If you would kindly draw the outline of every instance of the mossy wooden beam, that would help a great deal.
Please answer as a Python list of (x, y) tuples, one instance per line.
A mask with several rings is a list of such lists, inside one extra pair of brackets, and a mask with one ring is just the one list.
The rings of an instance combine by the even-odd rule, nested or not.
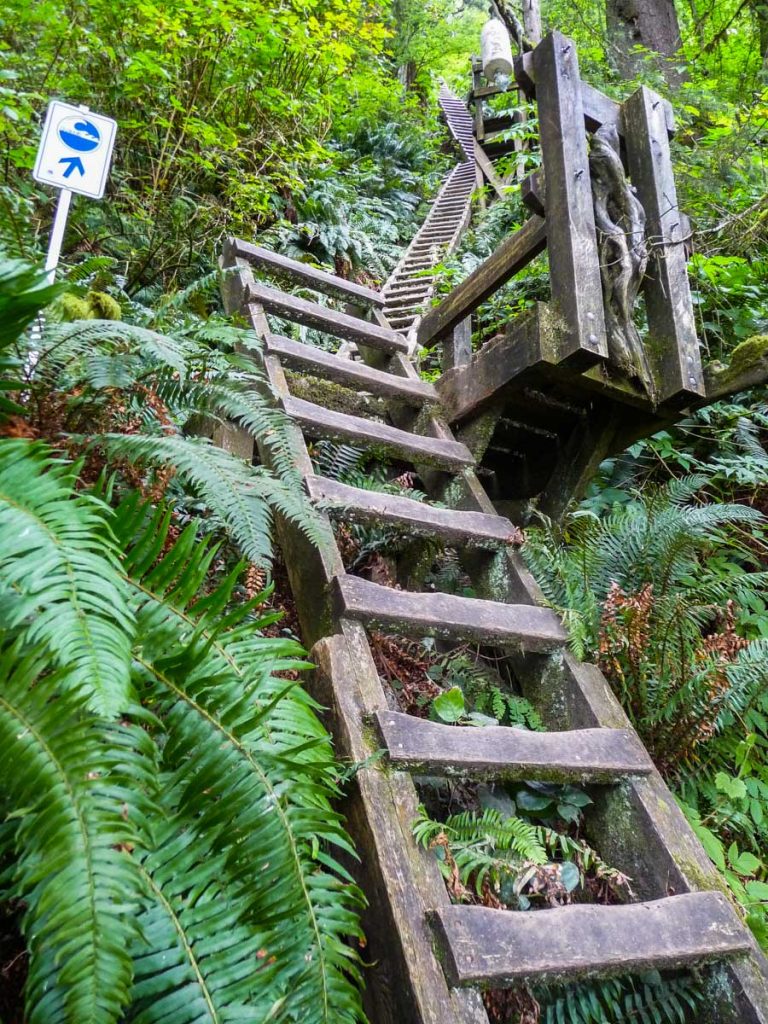
[(679, 210), (662, 97), (642, 86), (623, 105), (627, 159), (632, 183), (646, 214), (646, 235), (650, 256), (643, 288), (648, 322), (648, 335), (645, 346), (655, 381), (656, 398), (659, 404), (674, 404), (682, 407), (704, 394), (704, 379), (688, 278), (683, 226)]
[(687, 893), (657, 901), (623, 906), (564, 906), (533, 913), (517, 913), (474, 906), (455, 906), (435, 912), (432, 919), (445, 954), (447, 973), (454, 984), (501, 988), (536, 981), (556, 983), (634, 972), (675, 969), (740, 955), (750, 950), (745, 930), (728, 898), (719, 893)]
[(732, 394), (768, 383), (768, 334), (754, 336), (737, 345), (733, 350), (728, 364), (712, 363), (704, 367), (705, 391), (707, 404)]
[(593, 729), (550, 732), (529, 731), (500, 726), (483, 727), (446, 725), (387, 710), (376, 713), (375, 717), (390, 763), (397, 768), (430, 776), (438, 775), (456, 779), (503, 781), (537, 780), (558, 783), (614, 783), (629, 775), (648, 775), (653, 769), (653, 764), (638, 737), (632, 730)]
[(559, 360), (581, 370), (608, 356), (600, 270), (586, 140), (577, 53), (573, 40), (553, 31), (533, 51), (536, 79), (539, 86), (537, 96), (543, 168), (547, 183), (547, 232), (552, 304), (565, 322), (566, 332), (559, 345)]

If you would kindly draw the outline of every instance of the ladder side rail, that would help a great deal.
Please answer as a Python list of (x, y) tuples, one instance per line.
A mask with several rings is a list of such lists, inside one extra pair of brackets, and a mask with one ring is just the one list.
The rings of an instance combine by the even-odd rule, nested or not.
[[(375, 1007), (377, 1024), (401, 1024), (405, 1019), (416, 1024), (489, 1024), (479, 993), (473, 990), (451, 990), (436, 956), (426, 913), (429, 908), (451, 906), (435, 857), (415, 845), (410, 828), (417, 814), (418, 798), (413, 781), (403, 773), (384, 773), (376, 765), (359, 769), (346, 809), (349, 832), (362, 853), (360, 863), (349, 866), (354, 873), (365, 874), (364, 889), (371, 901), (367, 923), (368, 955), (378, 966), (368, 977), (370, 1008)], [(320, 700), (332, 707), (339, 754), (361, 764), (376, 755), (377, 746), (364, 723), (376, 712), (388, 707), (362, 624), (336, 615), (331, 600), (331, 580), (345, 571), (328, 516), (320, 512), (322, 543), (317, 547), (289, 520), (276, 516), (278, 540), (284, 556), (305, 642), (313, 648), (309, 655), (316, 664), (315, 682)], [(265, 312), (258, 304), (247, 301), (253, 284), (250, 266), (230, 249), (222, 259), (224, 304), (228, 313), (241, 313), (261, 338), (270, 334)], [(278, 355), (264, 355), (263, 363), (269, 386), (276, 399), (290, 397), (287, 382)], [(296, 470), (306, 478), (314, 469), (299, 425), (288, 423)], [(256, 442), (262, 462), (270, 466), (270, 448), (257, 437)]]

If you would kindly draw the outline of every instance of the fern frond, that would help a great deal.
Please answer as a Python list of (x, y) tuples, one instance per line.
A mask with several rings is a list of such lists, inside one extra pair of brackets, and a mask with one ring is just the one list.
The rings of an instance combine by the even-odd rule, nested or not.
[(55, 376), (61, 367), (81, 357), (92, 354), (97, 347), (120, 352), (135, 352), (156, 365), (169, 367), (185, 379), (188, 359), (196, 352), (194, 345), (186, 340), (120, 321), (89, 319), (70, 323), (54, 324), (47, 327), (44, 335), (39, 358), (40, 373), (45, 376)]
[(0, 348), (5, 348), (16, 340), (42, 309), (50, 303), (62, 290), (61, 285), (49, 285), (45, 271), (21, 261), (5, 259), (0, 259)]
[(137, 859), (145, 896), (137, 924), (141, 937), (133, 947), (135, 976), (128, 1019), (134, 1024), (151, 1024), (172, 1019), (173, 1024), (202, 1024), (239, 1019), (268, 1020), (276, 1002), (274, 998), (275, 971), (271, 952), (265, 945), (269, 936), (244, 922), (238, 903), (221, 880), (226, 878), (226, 855), (211, 848), (210, 838), (189, 827), (190, 823), (171, 818), (156, 829), (154, 850)]
[(273, 476), (261, 467), (253, 467), (203, 438), (192, 439), (176, 435), (154, 436), (107, 434), (99, 437), (96, 442), (103, 445), (111, 455), (151, 466), (173, 465), (181, 478), (194, 489), (231, 535), (247, 558), (258, 564), (267, 564), (271, 557), (272, 510), (276, 511), (297, 525), (313, 543), (323, 544), (319, 517), (302, 493)]
[(22, 628), (30, 643), (45, 643), (59, 665), (69, 668), (73, 685), (88, 688), (92, 708), (109, 718), (122, 712), (130, 701), (129, 667), (134, 621), (127, 604), (127, 593), (119, 571), (117, 550), (108, 528), (109, 509), (95, 497), (75, 492), (76, 468), (53, 458), (44, 445), (24, 440), (0, 440), (0, 581), (16, 595), (5, 624)]
[(130, 852), (146, 833), (146, 799), (141, 792), (153, 787), (153, 742), (142, 729), (122, 723), (109, 723), (85, 712), (83, 695), (74, 692), (72, 680), (49, 672), (49, 662), (38, 653), (21, 654), (18, 646), (0, 652), (3, 685), (0, 697), (0, 758), (6, 801), (22, 819), (15, 837), (18, 857), (16, 871), (17, 891), (27, 904), (22, 926), (31, 952), (26, 996), (29, 1024), (113, 1024), (128, 1000), (131, 977), (130, 941), (135, 937), (138, 881), (136, 866)]
[[(143, 687), (168, 731), (163, 749), (164, 795), (168, 816), (181, 824), (167, 852), (157, 855), (172, 891), (163, 897), (170, 907), (178, 905), (179, 879), (186, 875), (193, 890), (205, 895), (205, 869), (182, 837), (189, 831), (202, 838), (201, 859), (220, 858), (219, 879), (239, 908), (241, 925), (257, 930), (274, 964), (275, 986), (286, 998), (287, 1018), (322, 1024), (351, 1024), (361, 1018), (357, 957), (345, 937), (360, 935), (356, 912), (362, 897), (337, 859), (338, 851), (352, 852), (337, 813), (331, 807), (336, 771), (329, 740), (314, 714), (312, 701), (293, 683), (274, 676), (276, 671), (302, 667), (296, 642), (262, 637), (251, 617), (256, 601), (232, 609), (225, 614), (237, 577), (237, 570), (200, 601), (196, 597), (216, 548), (196, 540), (194, 528), (185, 530), (171, 550), (162, 555), (169, 519), (159, 511), (139, 526), (147, 512), (134, 501), (118, 509), (116, 531), (126, 539), (126, 568), (134, 588), (134, 606), (143, 643), (136, 660)], [(184, 968), (164, 974), (162, 961), (155, 957), (142, 979), (145, 990), (176, 1005), (183, 998), (192, 955), (205, 955), (184, 950)], [(232, 970), (253, 970), (252, 942), (243, 929), (232, 932), (245, 961)], [(149, 1005), (142, 1010), (142, 1021), (160, 1020)], [(214, 1019), (230, 1019), (223, 1003)], [(244, 989), (234, 988), (232, 998), (241, 1000)], [(202, 998), (200, 978), (196, 979), (196, 999)], [(147, 859), (147, 870), (154, 872), (152, 857)]]

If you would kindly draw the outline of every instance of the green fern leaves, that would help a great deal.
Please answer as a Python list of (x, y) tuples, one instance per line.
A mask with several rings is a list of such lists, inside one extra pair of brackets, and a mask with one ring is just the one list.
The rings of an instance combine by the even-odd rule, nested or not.
[[(162, 768), (169, 773), (162, 802), (183, 828), (194, 828), (201, 838), (202, 861), (191, 865), (195, 852), (174, 839), (175, 849), (196, 881), (211, 855), (219, 860), (218, 881), (230, 877), (242, 924), (256, 924), (264, 958), (279, 964), (280, 985), (297, 1020), (354, 1022), (361, 1013), (358, 993), (349, 978), (358, 978), (356, 959), (344, 937), (359, 934), (356, 913), (362, 898), (336, 859), (338, 850), (353, 853), (338, 816), (330, 806), (335, 771), (328, 738), (315, 718), (311, 701), (294, 686), (274, 678), (272, 670), (302, 667), (300, 648), (290, 640), (265, 643), (248, 622), (248, 604), (228, 614), (223, 628), (219, 615), (230, 596), (236, 573), (202, 601), (195, 600), (213, 550), (197, 542), (190, 528), (158, 563), (154, 544), (140, 543), (128, 550), (127, 564), (135, 585), (135, 605), (140, 634), (145, 638), (137, 658), (142, 690), (167, 726)], [(131, 535), (144, 510), (133, 502), (118, 513), (118, 532)], [(140, 533), (144, 540), (165, 536), (157, 514)], [(251, 956), (252, 945), (242, 932), (241, 954)], [(203, 1000), (203, 974), (195, 972)], [(156, 1020), (149, 1007), (141, 1020)]]
[(309, 1024), (353, 1024), (362, 1019), (358, 957), (347, 941), (360, 935), (357, 913), (363, 900), (338, 858), (355, 855), (333, 806), (337, 774), (329, 739), (316, 717), (314, 704), (294, 681), (280, 677), (308, 667), (297, 642), (261, 632), (277, 616), (253, 617), (260, 600), (233, 601), (242, 564), (223, 576), (213, 574), (218, 547), (200, 538), (194, 521), (172, 543), (169, 511), (148, 509), (134, 493), (113, 513), (98, 498), (76, 491), (76, 469), (53, 458), (44, 446), (24, 441), (0, 441), (0, 576), (7, 634), (16, 639), (0, 651), (0, 768), (4, 769), (6, 810), (20, 822), (10, 837), (18, 857), (15, 893), (28, 904), (23, 928), (31, 953), (27, 1008), (31, 1024), (116, 1024), (118, 1019), (167, 1024), (207, 1024), (242, 1019)]
[(137, 866), (130, 852), (144, 828), (148, 804), (143, 790), (151, 784), (152, 742), (142, 729), (107, 721), (84, 711), (71, 677), (46, 673), (46, 660), (38, 653), (23, 653), (19, 643), (0, 652), (0, 672), (4, 681), (0, 698), (0, 761), (6, 802), (20, 820), (15, 836), (17, 892), (27, 903), (24, 925), (31, 953), (26, 995), (30, 1024), (92, 1024), (115, 1020), (127, 1002), (132, 972), (128, 945), (137, 935), (135, 920), (139, 891)]
[(1, 440), (0, 445), (0, 576), (7, 625), (22, 628), (30, 643), (46, 645), (59, 665), (71, 671), (71, 685), (88, 689), (91, 707), (107, 718), (122, 712), (130, 701), (129, 664), (134, 622), (127, 603), (127, 590), (118, 572), (118, 553), (107, 524), (108, 508), (92, 496), (73, 493), (76, 479), (75, 467), (54, 460), (44, 446), (21, 440)]

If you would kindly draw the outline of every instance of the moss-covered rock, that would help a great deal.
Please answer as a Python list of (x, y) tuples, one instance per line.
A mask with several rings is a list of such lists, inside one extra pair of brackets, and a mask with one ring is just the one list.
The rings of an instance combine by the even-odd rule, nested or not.
[(122, 316), (121, 306), (112, 296), (105, 292), (89, 291), (84, 298), (70, 293), (66, 294), (61, 298), (59, 308), (65, 322), (87, 319), (101, 319), (119, 321)]

